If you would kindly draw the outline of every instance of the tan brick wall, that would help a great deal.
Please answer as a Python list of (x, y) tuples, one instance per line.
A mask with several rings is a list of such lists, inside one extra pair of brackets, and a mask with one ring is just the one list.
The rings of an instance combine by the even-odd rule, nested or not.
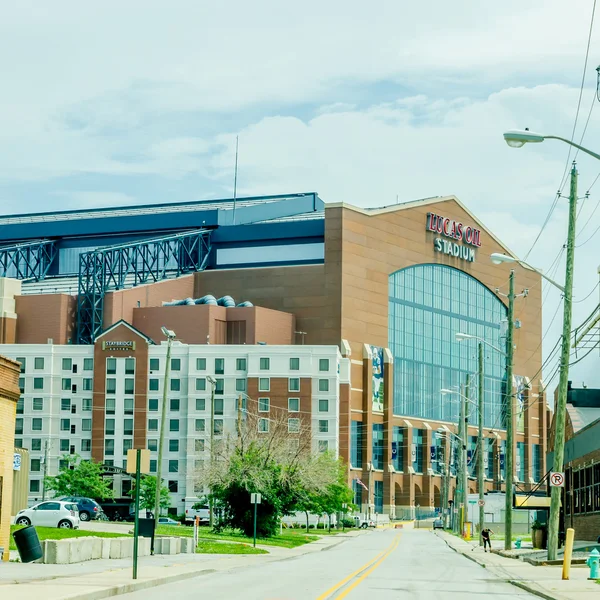
[(4, 548), (3, 560), (9, 561), (9, 542), (13, 487), (13, 472), (14, 438), (16, 411), (16, 403), (20, 395), (18, 382), (20, 371), (20, 364), (0, 355), (0, 488), (0, 547)]
[(16, 343), (23, 344), (30, 344), (47, 343), (47, 339), (52, 339), (54, 344), (66, 344), (72, 339), (76, 332), (76, 320), (77, 302), (76, 297), (65, 294), (45, 294), (41, 295), (34, 295), (16, 296), (16, 311), (18, 315), (16, 329)]

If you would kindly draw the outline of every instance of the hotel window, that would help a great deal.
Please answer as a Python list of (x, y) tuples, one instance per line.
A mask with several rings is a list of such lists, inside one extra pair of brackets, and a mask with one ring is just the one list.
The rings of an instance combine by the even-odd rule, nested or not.
[(124, 439), (122, 444), (123, 448), (123, 455), (127, 456), (128, 450), (129, 450), (133, 448), (133, 440), (131, 439)]
[(179, 440), (177, 439), (173, 439), (169, 440), (169, 451), (172, 452), (178, 452), (179, 450)]
[(81, 451), (84, 452), (90, 452), (91, 450), (91, 440), (89, 439), (82, 439), (81, 442)]
[(83, 399), (82, 400), (82, 412), (91, 412), (92, 408), (92, 399), (90, 398), (85, 398)]
[(397, 426), (393, 426), (392, 439), (392, 464), (395, 470), (402, 473), (404, 469), (404, 428)]
[(124, 381), (124, 393), (130, 395), (134, 394), (134, 379), (132, 378), (126, 378)]
[(180, 400), (178, 399), (170, 399), (170, 410), (174, 412), (176, 412), (180, 410)]
[(214, 435), (221, 435), (223, 434), (223, 430), (224, 424), (223, 419), (215, 419), (214, 422), (214, 427), (213, 432), (214, 430)]
[(223, 415), (224, 409), (224, 402), (223, 398), (215, 398), (214, 405), (214, 414), (217, 415)]
[(173, 391), (177, 391), (177, 392), (181, 390), (180, 381), (180, 379), (171, 379), (170, 382), (170, 390)]
[(93, 379), (91, 378), (84, 378), (83, 381), (83, 390), (86, 391), (93, 391)]
[(203, 398), (197, 398), (196, 401), (196, 411), (205, 411), (206, 409), (206, 400)]
[(169, 460), (168, 463), (168, 471), (171, 473), (177, 473), (179, 469), (178, 468), (178, 460)]
[(148, 439), (147, 444), (148, 450), (153, 451), (157, 451), (158, 447), (158, 440), (153, 438), (149, 438), (151, 439)]
[(261, 412), (269, 412), (270, 408), (270, 399), (268, 398), (259, 398), (258, 401), (258, 411)]
[(259, 378), (258, 392), (259, 391), (270, 391), (270, 379), (268, 378)]
[(383, 470), (383, 424), (372, 424), (372, 461), (374, 469)]
[(224, 379), (218, 377), (215, 381), (215, 394), (220, 395), (224, 394)]
[(105, 422), (105, 434), (108, 435), (114, 435), (115, 433), (115, 419), (106, 419)]
[(319, 379), (318, 386), (319, 393), (320, 392), (328, 392), (329, 390), (329, 380), (325, 379)]
[(26, 367), (26, 359), (21, 357), (22, 358), (16, 358), (15, 360), (20, 363), (21, 366), (20, 371), (21, 373), (25, 373)]
[(105, 411), (107, 415), (114, 415), (115, 413), (116, 402), (114, 398), (106, 398), (105, 403)]
[(362, 468), (363, 464), (362, 458), (363, 440), (363, 423), (355, 420), (351, 421), (351, 442), (350, 463), (352, 468)]
[(158, 419), (149, 419), (148, 422), (148, 431), (158, 431)]
[(151, 459), (150, 462), (150, 472), (156, 472), (157, 470), (157, 460), (155, 459)]
[(84, 358), (83, 365), (83, 370), (86, 371), (93, 371), (93, 359), (91, 358)]
[(124, 401), (124, 414), (127, 415), (133, 415), (134, 413), (134, 399), (132, 398), (125, 398)]
[(158, 399), (149, 399), (148, 402), (148, 409), (150, 412), (154, 412), (158, 411), (158, 403), (159, 403)]
[(114, 456), (114, 439), (106, 439), (105, 442), (105, 456)]
[(259, 365), (259, 369), (262, 370), (270, 370), (270, 358), (260, 358)]
[(246, 371), (247, 369), (247, 363), (245, 358), (240, 358), (236, 359), (236, 370), (239, 371)]
[(33, 398), (33, 405), (32, 407), (34, 411), (42, 411), (43, 409), (43, 398)]
[(30, 480), (29, 489), (30, 493), (39, 493), (40, 491), (40, 480)]
[(197, 358), (196, 361), (196, 370), (201, 371), (205, 371), (206, 369), (206, 359), (204, 358)]
[(16, 418), (15, 423), (15, 434), (18, 435), (22, 435), (23, 433), (23, 418)]
[(169, 431), (174, 432), (178, 432), (180, 428), (179, 420), (177, 419), (171, 419), (170, 422), (169, 427)]
[(268, 433), (269, 431), (269, 420), (264, 418), (260, 418), (258, 422), (258, 429), (260, 433)]
[(134, 422), (133, 419), (124, 419), (123, 424), (124, 422), (124, 429), (123, 434), (126, 435), (133, 435), (134, 426)]
[(43, 370), (44, 368), (44, 358), (42, 357), (36, 357), (34, 360), (34, 369), (39, 370)]
[(247, 388), (246, 381), (246, 379), (236, 379), (236, 391), (241, 392), (246, 392)]
[(318, 406), (319, 412), (329, 412), (329, 400), (327, 399), (319, 399), (318, 402)]
[(106, 363), (106, 372), (108, 375), (112, 375), (116, 374), (117, 359), (113, 358), (107, 358)]
[(159, 379), (154, 378), (150, 378), (149, 381), (149, 391), (158, 391), (159, 389)]
[(125, 374), (128, 375), (134, 375), (135, 373), (135, 359), (133, 358), (126, 358), (125, 361)]
[(23, 399), (22, 397), (18, 399), (17, 404), (16, 410), (16, 414), (20, 414), (20, 415), (24, 414), (24, 397)]
[(329, 359), (319, 359), (319, 371), (324, 372), (328, 372), (329, 370)]
[(63, 452), (67, 452), (69, 451), (70, 441), (69, 439), (61, 439), (60, 442), (60, 451)]
[(328, 440), (318, 440), (318, 451), (321, 453), (327, 452), (328, 450)]
[(181, 359), (177, 358), (173, 358), (172, 360), (171, 358), (171, 370), (174, 371), (180, 371), (181, 369)]
[(205, 448), (205, 440), (203, 439), (198, 439), (194, 440), (194, 446), (195, 452), (204, 452)]
[(224, 374), (225, 359), (221, 358), (216, 358), (215, 361), (215, 373), (216, 375), (220, 375)]
[(289, 378), (288, 385), (288, 391), (293, 392), (299, 392), (300, 390), (300, 379), (298, 378)]
[(43, 378), (34, 378), (33, 383), (33, 389), (36, 390), (42, 390), (44, 386), (44, 382)]
[(198, 432), (205, 432), (205, 419), (196, 419), (195, 422), (195, 431)]
[(116, 378), (107, 378), (106, 381), (106, 394), (111, 394), (111, 395), (116, 393)]
[(38, 458), (32, 458), (30, 462), (30, 470), (33, 472), (39, 472), (41, 467), (41, 460)]
[(300, 429), (300, 419), (298, 418), (288, 418), (288, 432), (291, 433), (299, 433)]
[(195, 387), (196, 391), (205, 391), (206, 389), (206, 378), (196, 378), (195, 383)]
[(63, 358), (62, 361), (62, 370), (71, 371), (72, 369), (72, 359), (68, 358)]
[(295, 357), (294, 358), (290, 358), (289, 370), (294, 371), (298, 371), (300, 368), (300, 359)]
[(34, 451), (41, 451), (41, 439), (39, 438), (33, 438), (31, 441), (31, 450)]
[(24, 393), (25, 389), (25, 379), (24, 377), (20, 377), (18, 381), (19, 388), (21, 393)]
[(176, 480), (169, 480), (168, 483), (168, 489), (170, 493), (178, 493), (178, 481)]
[(288, 411), (291, 412), (299, 412), (300, 401), (299, 398), (288, 398)]
[(328, 433), (329, 429), (328, 424), (329, 426), (329, 421), (327, 420), (319, 420), (319, 433)]
[(82, 419), (82, 431), (85, 432), (90, 432), (92, 429), (92, 420), (90, 419)]
[(33, 418), (32, 421), (32, 431), (42, 431), (43, 427), (43, 422), (41, 418)]
[(152, 358), (150, 359), (149, 360), (149, 369), (151, 372), (160, 370), (160, 360), (157, 358)]

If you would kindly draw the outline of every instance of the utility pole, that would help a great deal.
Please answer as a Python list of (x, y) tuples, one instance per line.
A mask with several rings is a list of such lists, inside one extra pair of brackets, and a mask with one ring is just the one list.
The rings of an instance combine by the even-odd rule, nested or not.
[(510, 550), (512, 546), (512, 525), (514, 458), (514, 440), (513, 421), (514, 407), (513, 384), (513, 356), (514, 346), (513, 342), (514, 320), (514, 302), (515, 298), (514, 287), (514, 269), (510, 273), (509, 283), (506, 348), (506, 385), (505, 394), (506, 416), (506, 445), (505, 500), (505, 550)]
[(172, 341), (175, 337), (175, 333), (163, 327), (162, 332), (167, 338), (167, 347), (165, 371), (163, 386), (163, 391), (160, 428), (159, 437), (159, 443), (157, 463), (154, 516), (155, 524), (155, 531), (158, 530), (160, 511), (160, 498), (162, 486), (162, 467), (164, 447), (164, 440), (166, 424), (167, 408), (167, 398), (168, 392), (171, 361), (171, 349)]
[(483, 531), (484, 521), (484, 451), (483, 423), (484, 419), (484, 364), (483, 343), (479, 341), (478, 346), (478, 460), (477, 464), (478, 470), (479, 513), (479, 532), (480, 530), (479, 541), (480, 545), (484, 544), (480, 533)]
[[(210, 413), (210, 468), (213, 469), (214, 459), (214, 406), (215, 394), (216, 380), (209, 375), (207, 378), (211, 386)], [(213, 508), (212, 489), (209, 496), (209, 524), (212, 529), (214, 523)]]
[(462, 476), (463, 498), (463, 507), (461, 521), (461, 529), (464, 535), (465, 523), (467, 519), (468, 501), (468, 454), (467, 450), (468, 434), (468, 417), (467, 404), (469, 401), (469, 394), (471, 379), (471, 377), (468, 373), (466, 377), (465, 393), (461, 395), (461, 408), (464, 421), (463, 422), (463, 427), (462, 446), (463, 450), (462, 459)]
[(47, 438), (44, 442), (44, 466), (43, 470), (42, 493), (42, 501), (45, 501), (46, 497), (46, 479), (48, 475), (48, 459), (49, 441)]
[[(560, 365), (560, 375), (555, 420), (555, 430), (553, 472), (563, 472), (564, 468), (565, 423), (571, 343), (570, 338), (572, 315), (572, 301), (576, 229), (577, 185), (578, 174), (575, 161), (573, 163), (570, 181), (569, 214), (565, 284), (564, 289), (564, 309), (562, 343)], [(562, 487), (551, 486), (551, 503), (548, 527), (548, 560), (555, 560), (558, 546), (558, 535), (560, 516)]]

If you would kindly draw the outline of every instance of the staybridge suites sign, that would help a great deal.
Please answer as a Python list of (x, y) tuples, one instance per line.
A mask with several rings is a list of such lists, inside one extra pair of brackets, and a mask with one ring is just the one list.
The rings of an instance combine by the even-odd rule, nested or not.
[[(446, 254), (456, 257), (469, 262), (473, 262), (475, 258), (475, 248), (481, 247), (481, 231), (470, 226), (466, 226), (462, 223), (446, 217), (432, 213), (427, 213), (426, 230), (439, 234), (450, 239), (448, 240), (437, 236), (434, 240), (434, 250)], [(457, 243), (459, 241), (463, 242), (464, 244)]]

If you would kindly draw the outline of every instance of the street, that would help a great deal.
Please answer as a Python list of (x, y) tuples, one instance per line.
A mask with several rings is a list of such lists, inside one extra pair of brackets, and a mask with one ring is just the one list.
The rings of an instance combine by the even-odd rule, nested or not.
[(450, 599), (478, 596), (488, 600), (509, 596), (520, 599), (529, 599), (535, 597), (493, 576), (486, 570), (456, 553), (432, 531), (404, 530), (380, 530), (346, 540), (342, 543), (323, 552), (315, 552), (291, 559), (259, 564), (229, 572), (216, 573), (126, 595), (127, 600), (162, 600), (167, 596), (183, 600), (201, 597), (214, 599), (275, 600), (307, 600), (346, 599), (393, 600), (400, 598), (437, 599)]

